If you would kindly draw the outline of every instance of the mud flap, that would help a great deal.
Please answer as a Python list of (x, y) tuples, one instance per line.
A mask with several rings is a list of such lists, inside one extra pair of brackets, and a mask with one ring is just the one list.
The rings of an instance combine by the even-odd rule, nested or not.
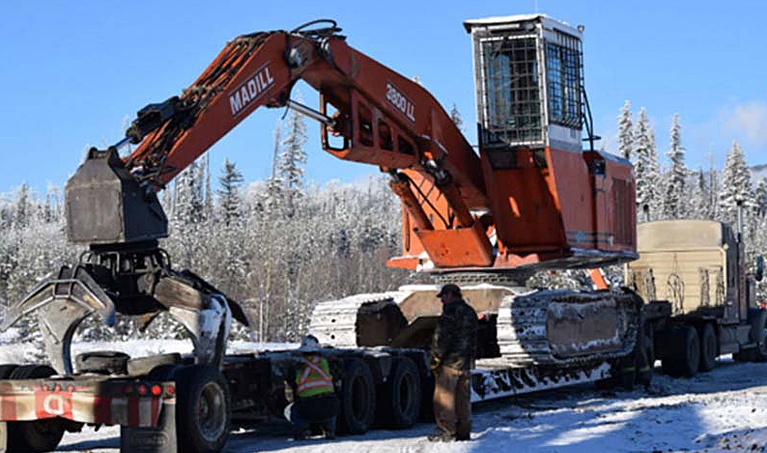
[[(163, 409), (160, 415), (159, 424), (157, 428), (149, 428), (121, 426), (120, 441), (120, 453), (177, 453), (176, 413), (175, 406), (175, 401), (171, 402), (166, 401), (163, 405)], [(1, 453), (5, 450), (0, 450)]]
[(0, 453), (6, 453), (7, 449), (7, 439), (8, 435), (7, 424), (6, 422), (0, 422)]

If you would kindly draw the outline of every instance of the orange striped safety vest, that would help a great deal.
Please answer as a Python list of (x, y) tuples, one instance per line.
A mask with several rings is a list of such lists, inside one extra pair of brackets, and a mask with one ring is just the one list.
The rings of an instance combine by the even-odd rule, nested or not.
[(303, 367), (302, 372), (296, 375), (296, 381), (297, 393), (299, 398), (306, 398), (325, 394), (334, 393), (334, 387), (327, 360), (319, 356), (313, 355), (306, 357), (302, 357), (301, 362)]

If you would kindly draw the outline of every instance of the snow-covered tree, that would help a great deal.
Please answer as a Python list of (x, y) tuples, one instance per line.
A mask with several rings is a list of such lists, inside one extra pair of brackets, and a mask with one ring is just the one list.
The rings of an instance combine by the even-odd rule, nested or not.
[(686, 187), (686, 180), (689, 173), (685, 161), (685, 151), (681, 144), (681, 138), (678, 114), (675, 114), (670, 132), (670, 147), (667, 155), (670, 161), (670, 167), (664, 179), (665, 187), (663, 195), (663, 217), (668, 219), (683, 218), (687, 217), (688, 205), (685, 198), (687, 192)]
[(282, 180), (284, 185), (285, 211), (289, 217), (294, 216), (296, 199), (303, 195), (303, 178), (305, 171), (303, 166), (307, 161), (306, 153), (304, 146), (306, 139), (306, 127), (304, 117), (293, 110), (287, 120), (286, 130), (286, 134), (282, 142), (282, 152), (278, 160), (277, 173)]
[(758, 183), (755, 192), (754, 202), (755, 202), (756, 213), (761, 216), (765, 216), (767, 213), (767, 178), (761, 178)]
[(745, 207), (753, 204), (753, 197), (751, 191), (750, 172), (746, 164), (745, 156), (739, 144), (734, 140), (732, 146), (728, 152), (722, 177), (721, 188), (719, 194), (719, 218), (734, 225), (737, 220), (737, 215), (738, 203), (742, 203)]
[(634, 147), (634, 135), (632, 117), (630, 109), (630, 102), (626, 100), (618, 118), (619, 122), (618, 129), (618, 147), (620, 155), (624, 158), (630, 160), (634, 157), (632, 151)]
[(220, 207), (222, 218), (225, 224), (229, 225), (231, 221), (240, 219), (242, 215), (242, 202), (240, 194), (241, 187), (244, 181), (242, 174), (235, 164), (226, 157), (219, 179), (220, 188), (218, 192)]
[(707, 183), (707, 179), (702, 169), (700, 169), (696, 172), (695, 183), (691, 191), (691, 201), (689, 204), (691, 208), (689, 212), (689, 217), (697, 219), (713, 219), (713, 212), (711, 200), (710, 188)]
[(640, 221), (654, 220), (658, 218), (659, 196), (658, 191), (660, 176), (656, 145), (654, 133), (644, 108), (642, 108), (634, 130), (636, 160), (635, 164), (637, 215)]
[(15, 204), (14, 223), (16, 227), (23, 228), (29, 225), (32, 220), (33, 210), (30, 201), (30, 191), (29, 186), (24, 182), (17, 191)]

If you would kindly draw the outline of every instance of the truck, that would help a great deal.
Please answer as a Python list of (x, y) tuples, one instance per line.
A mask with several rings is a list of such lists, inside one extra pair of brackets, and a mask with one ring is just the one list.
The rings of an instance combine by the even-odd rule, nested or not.
[[(67, 235), (72, 243), (87, 246), (78, 263), (67, 264), (40, 281), (26, 297), (12, 305), (0, 325), (5, 330), (24, 315), (37, 314), (50, 364), (0, 366), (0, 444), (8, 451), (48, 451), (56, 449), (65, 431), (77, 431), (85, 425), (120, 425), (122, 452), (220, 452), (232, 427), (252, 424), (266, 416), (279, 416), (287, 405), (284, 370), (299, 359), (297, 350), (227, 354), (227, 337), (232, 322), (250, 323), (241, 305), (191, 270), (176, 270), (159, 241), (168, 235), (167, 220), (157, 195), (174, 177), (247, 116), (262, 107), (289, 107), (319, 122), (322, 148), (338, 158), (380, 167), (402, 204), (402, 255), (388, 260), (386, 265), (426, 273), (434, 283), (406, 286), (381, 294), (355, 295), (315, 306), (309, 329), (324, 345), (322, 352), (331, 364), (340, 401), (339, 428), (348, 434), (361, 433), (376, 426), (409, 428), (429, 409), (433, 384), (428, 347), (441, 308), (435, 297), (440, 283), (457, 283), (478, 314), (477, 365), (471, 376), (471, 401), (481, 401), (578, 383), (611, 380), (620, 374), (631, 385), (635, 362), (646, 356), (642, 298), (631, 290), (569, 290), (525, 287), (525, 281), (535, 272), (553, 269), (586, 269), (636, 260), (635, 186), (630, 162), (593, 148), (596, 141), (584, 87), (582, 29), (540, 14), (468, 20), (463, 24), (473, 43), (479, 146), (477, 152), (433, 96), (419, 84), (350, 47), (334, 20), (318, 20), (289, 31), (256, 32), (234, 38), (183, 94), (142, 108), (122, 139), (105, 150), (93, 148), (65, 186)], [(193, 345), (193, 354), (132, 357), (111, 351), (89, 351), (72, 359), (71, 342), (79, 324), (91, 315), (112, 326), (116, 315), (137, 316), (143, 326), (165, 311), (186, 328)], [(291, 89), (300, 79), (319, 92), (319, 110), (290, 99)], [(128, 142), (139, 146), (123, 157), (119, 153)]]
[(638, 229), (638, 244), (639, 258), (625, 265), (626, 283), (646, 301), (644, 325), (649, 360), (660, 359), (663, 371), (669, 375), (691, 377), (700, 371), (708, 371), (714, 368), (720, 355), (731, 354), (736, 361), (755, 361), (762, 362), (767, 360), (767, 313), (762, 302), (757, 299), (756, 282), (763, 278), (764, 262), (762, 256), (757, 256), (753, 273), (748, 273), (741, 227), (736, 233), (728, 223), (710, 220), (667, 220), (639, 224)]

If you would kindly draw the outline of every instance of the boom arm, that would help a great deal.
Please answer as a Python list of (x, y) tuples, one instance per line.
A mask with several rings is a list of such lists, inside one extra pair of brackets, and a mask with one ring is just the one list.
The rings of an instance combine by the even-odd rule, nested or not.
[[(351, 48), (334, 25), (326, 29), (264, 32), (240, 36), (228, 44), (195, 82), (178, 97), (143, 108), (125, 135), (140, 146), (125, 160), (125, 171), (145, 187), (160, 190), (179, 173), (250, 114), (260, 107), (297, 106), (289, 100), (291, 88), (300, 78), (320, 93), (320, 109), (312, 115), (322, 121), (322, 148), (342, 159), (375, 165), (392, 175), (392, 187), (413, 219), (430, 255), (450, 256), (449, 244), (458, 239), (467, 245), (458, 266), (486, 266), (492, 263), (491, 245), (484, 230), (470, 212), (490, 209), (479, 158), (439, 103), (421, 86)], [(90, 238), (89, 243), (104, 243), (108, 240), (93, 240), (93, 235), (80, 235)]]

